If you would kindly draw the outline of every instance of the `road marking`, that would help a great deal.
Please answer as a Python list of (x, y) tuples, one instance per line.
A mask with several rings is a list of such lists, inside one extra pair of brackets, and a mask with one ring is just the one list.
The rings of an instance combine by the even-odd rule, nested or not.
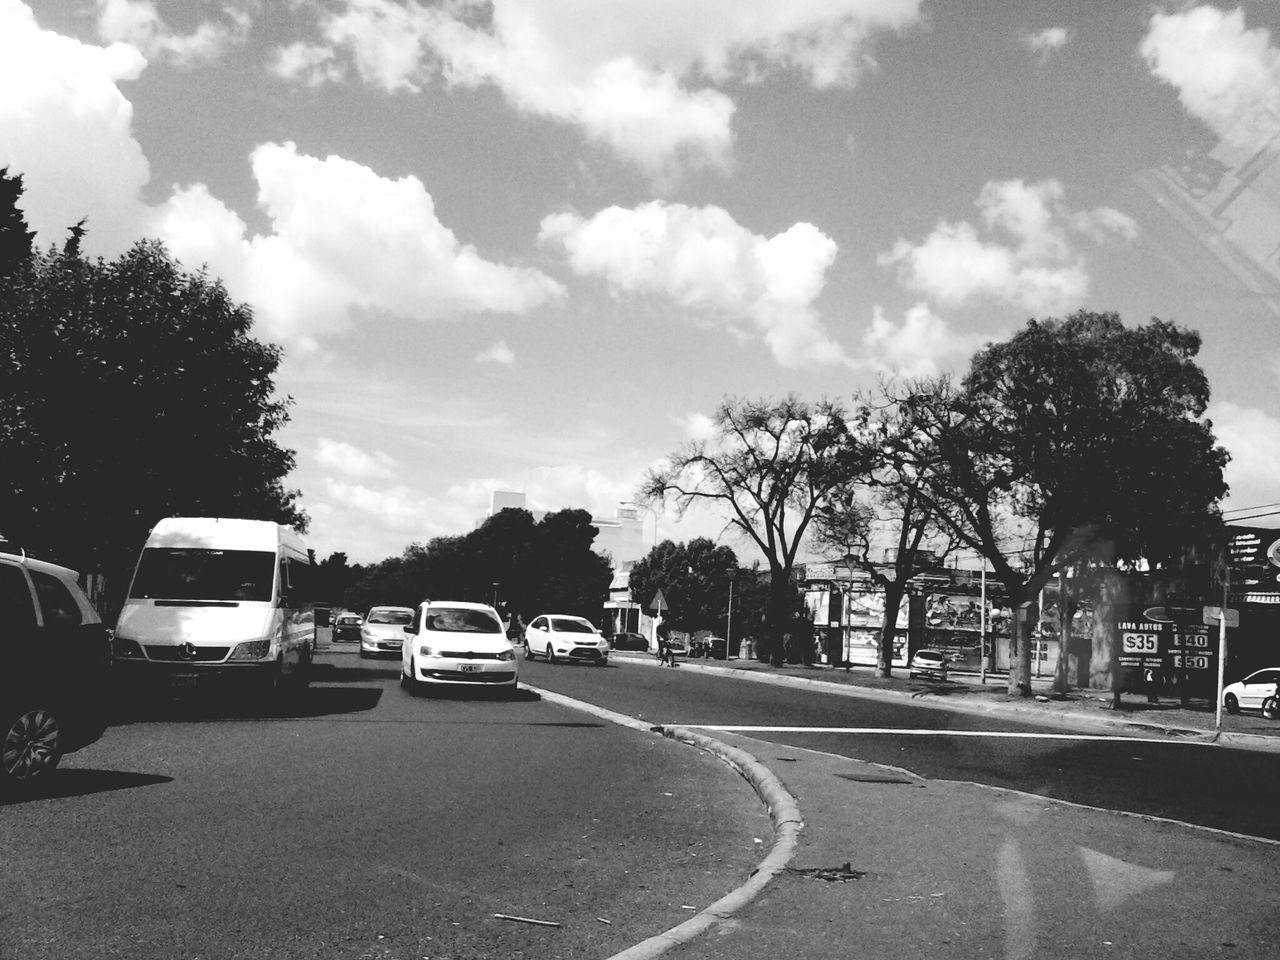
[(1180, 740), (1169, 738), (1146, 738), (1115, 735), (997, 731), (974, 731), (919, 728), (845, 727), (788, 726), (732, 725), (694, 724), (681, 722), (672, 725), (693, 729), (698, 729), (732, 733), (807, 733), (918, 736), (1058, 740), (1136, 743), (1183, 744), (1211, 745), (1202, 741)]

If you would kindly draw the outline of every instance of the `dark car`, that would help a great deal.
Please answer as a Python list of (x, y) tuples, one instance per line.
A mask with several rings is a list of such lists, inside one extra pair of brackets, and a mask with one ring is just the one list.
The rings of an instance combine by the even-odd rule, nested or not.
[(624, 650), (649, 651), (649, 640), (640, 633), (632, 632), (620, 632), (614, 634), (611, 642), (614, 650)]
[(0, 792), (36, 786), (54, 770), (63, 756), (96, 741), (105, 730), (110, 657), (109, 634), (78, 583), (74, 570), (14, 554), (0, 553), (0, 642), (6, 646), (4, 669), (0, 673)]
[(343, 612), (336, 617), (333, 625), (332, 640), (336, 643), (359, 643), (361, 636), (361, 628), (363, 624), (363, 618), (360, 614), (349, 612)]

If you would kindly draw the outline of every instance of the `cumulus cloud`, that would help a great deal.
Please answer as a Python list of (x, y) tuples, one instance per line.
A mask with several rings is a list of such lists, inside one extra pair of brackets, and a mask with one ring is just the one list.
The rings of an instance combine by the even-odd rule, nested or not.
[(316, 443), (315, 458), (321, 466), (353, 478), (364, 479), (393, 479), (396, 475), (396, 462), (393, 458), (381, 451), (367, 452), (351, 444), (321, 436)]
[(1253, 150), (1270, 140), (1280, 129), (1280, 50), (1271, 45), (1269, 32), (1263, 28), (1246, 29), (1243, 10), (1226, 11), (1207, 4), (1171, 14), (1154, 14), (1140, 48), (1153, 75), (1177, 89), (1181, 104), (1189, 113), (1209, 126), (1219, 137), (1237, 147)]
[(825, 274), (836, 256), (837, 244), (809, 223), (799, 223), (772, 237), (758, 236), (735, 222), (725, 210), (712, 206), (698, 208), (655, 201), (634, 208), (608, 207), (587, 220), (571, 212), (547, 216), (541, 224), (540, 241), (563, 247), (575, 274), (602, 277), (616, 294), (640, 293), (662, 295), (678, 305), (732, 321), (748, 320), (759, 330), (779, 364), (795, 367), (806, 363), (846, 363), (842, 349), (827, 333), (812, 304), (825, 285)]
[(306, 343), (318, 335), (348, 328), (354, 313), (371, 310), (424, 319), (443, 319), (475, 311), (522, 312), (562, 295), (563, 287), (537, 270), (494, 263), (484, 259), (473, 246), (461, 243), (437, 217), (430, 194), (416, 177), (385, 179), (367, 167), (339, 157), (316, 158), (299, 153), (293, 143), (259, 145), (251, 156), (259, 203), (271, 221), (270, 233), (248, 236), (244, 223), (200, 184), (179, 190), (156, 213), (154, 230), (183, 262), (207, 262), (237, 296), (253, 304), (257, 319), (278, 339)]
[(515, 354), (504, 341), (498, 341), (477, 355), (476, 361), (482, 363), (495, 363), (502, 366), (514, 366), (516, 359)]
[(1072, 245), (1080, 237), (1096, 243), (1133, 240), (1138, 230), (1132, 218), (1110, 207), (1078, 212), (1066, 207), (1062, 185), (1053, 179), (1032, 184), (1014, 180), (986, 183), (976, 203), (988, 233), (996, 235), (995, 239), (984, 238), (973, 224), (940, 222), (931, 234), (917, 244), (901, 238), (879, 259), (880, 265), (897, 267), (904, 283), (944, 305), (956, 306), (976, 297), (986, 297), (1039, 313), (1060, 312), (1080, 303), (1087, 293), (1089, 280), (1084, 258)]
[(728, 162), (733, 101), (710, 85), (736, 79), (752, 81), (782, 68), (800, 73), (815, 87), (852, 84), (875, 63), (868, 50), (876, 33), (905, 30), (920, 18), (920, 0), (803, 0), (781, 5), (768, 0), (711, 0), (693, 6), (681, 0), (657, 0), (641, 5), (619, 0), (462, 0), (437, 7), (389, 0), (348, 0), (320, 19), (321, 42), (296, 45), (277, 55), (277, 73), (311, 83), (338, 77), (330, 58), (317, 52), (320, 45), (350, 61), (361, 80), (389, 91), (420, 89), (438, 69), (448, 83), (463, 86), (494, 85), (521, 111), (570, 123), (658, 177), (671, 177), (680, 166), (721, 166)]
[(906, 311), (901, 321), (896, 323), (887, 317), (881, 307), (875, 307), (871, 324), (862, 340), (873, 365), (886, 374), (915, 378), (938, 375), (958, 361), (962, 361), (980, 346), (982, 337), (957, 333), (948, 322), (931, 311), (926, 303), (917, 303)]
[(0, 165), (24, 176), (24, 194), (21, 204), (40, 245), (61, 242), (68, 227), (87, 216), (89, 230), (88, 249), (119, 250), (135, 239), (147, 212), (139, 195), (150, 176), (149, 164), (132, 132), (132, 106), (117, 84), (139, 78), (147, 62), (135, 47), (121, 42), (100, 48), (39, 28), (30, 9), (16, 0), (0, 0), (0, 105)]
[(1241, 508), (1275, 501), (1275, 477), (1280, 474), (1280, 450), (1274, 440), (1280, 433), (1280, 420), (1257, 408), (1244, 407), (1231, 402), (1212, 402), (1207, 412), (1220, 444), (1230, 453), (1231, 459), (1224, 472), (1230, 488), (1228, 503)]
[(1041, 63), (1047, 62), (1054, 52), (1061, 49), (1069, 42), (1070, 36), (1068, 31), (1062, 27), (1049, 27), (1041, 30), (1024, 35), (1022, 41), (1027, 48), (1039, 56)]
[(241, 44), (246, 40), (251, 23), (249, 15), (243, 11), (228, 7), (223, 8), (224, 22), (201, 21), (191, 33), (179, 34), (169, 29), (150, 0), (98, 0), (98, 32), (104, 41), (130, 43), (149, 58), (163, 58), (181, 67), (218, 60), (230, 46)]
[(708, 440), (715, 436), (716, 430), (714, 420), (709, 416), (699, 412), (691, 412), (676, 420), (686, 438), (693, 440)]

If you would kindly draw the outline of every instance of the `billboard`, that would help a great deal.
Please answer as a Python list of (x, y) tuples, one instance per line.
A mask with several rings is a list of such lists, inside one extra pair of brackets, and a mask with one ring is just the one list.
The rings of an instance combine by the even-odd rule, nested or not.
[(1233, 526), (1226, 527), (1226, 553), (1229, 570), (1229, 594), (1231, 602), (1250, 603), (1280, 604), (1280, 529)]

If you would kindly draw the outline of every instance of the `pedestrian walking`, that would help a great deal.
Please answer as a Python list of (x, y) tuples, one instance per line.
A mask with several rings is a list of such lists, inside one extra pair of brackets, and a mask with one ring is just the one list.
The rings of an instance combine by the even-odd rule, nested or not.
[(675, 659), (670, 640), (669, 631), (665, 623), (660, 623), (657, 628), (658, 651), (661, 664), (673, 667), (675, 666)]

